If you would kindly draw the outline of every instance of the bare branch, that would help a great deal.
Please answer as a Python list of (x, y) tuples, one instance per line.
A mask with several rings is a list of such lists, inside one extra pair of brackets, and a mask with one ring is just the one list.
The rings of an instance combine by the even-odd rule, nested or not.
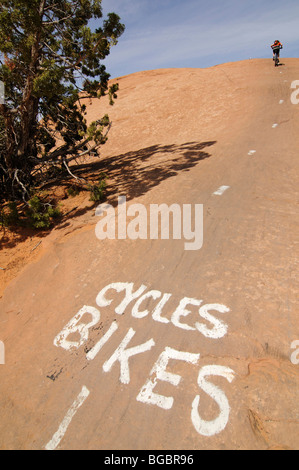
[(27, 204), (26, 198), (25, 197), (26, 195), (29, 196), (29, 194), (26, 188), (23, 183), (19, 180), (18, 175), (19, 169), (17, 169), (16, 171), (15, 169), (14, 175), (13, 182), (16, 181), (21, 187), (23, 191), (22, 193), (22, 197), (23, 201)]
[(71, 172), (71, 171), (65, 159), (63, 159), (63, 163), (66, 169), (71, 176), (82, 184), (86, 183), (88, 182), (84, 179), (79, 178)]

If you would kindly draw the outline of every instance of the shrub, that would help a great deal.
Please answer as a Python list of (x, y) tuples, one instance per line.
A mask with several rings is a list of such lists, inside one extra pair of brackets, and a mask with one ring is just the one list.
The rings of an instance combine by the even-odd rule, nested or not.
[(15, 226), (20, 224), (20, 217), (16, 202), (9, 202), (7, 206), (4, 209), (3, 206), (0, 210), (0, 225), (4, 227)]
[(104, 198), (105, 190), (107, 186), (106, 179), (107, 178), (106, 174), (102, 173), (99, 179), (98, 184), (94, 185), (89, 185), (90, 196), (90, 200), (96, 202), (101, 202)]
[(49, 203), (45, 203), (41, 201), (39, 197), (36, 195), (30, 199), (28, 203), (29, 207), (26, 213), (26, 218), (29, 226), (36, 229), (48, 229), (52, 224), (54, 219), (58, 218), (61, 214), (59, 208), (53, 206)]
[(70, 187), (67, 190), (67, 195), (70, 197), (74, 197), (80, 194), (80, 188), (78, 186), (74, 186), (74, 185)]

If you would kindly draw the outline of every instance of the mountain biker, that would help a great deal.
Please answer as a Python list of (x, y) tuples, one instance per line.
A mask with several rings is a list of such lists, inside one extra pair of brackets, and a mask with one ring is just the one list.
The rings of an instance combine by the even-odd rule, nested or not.
[(280, 49), (284, 48), (283, 47), (283, 46), (279, 40), (276, 40), (271, 46), (271, 47), (273, 51), (273, 60), (275, 60), (275, 55), (276, 53), (279, 59), (280, 56)]

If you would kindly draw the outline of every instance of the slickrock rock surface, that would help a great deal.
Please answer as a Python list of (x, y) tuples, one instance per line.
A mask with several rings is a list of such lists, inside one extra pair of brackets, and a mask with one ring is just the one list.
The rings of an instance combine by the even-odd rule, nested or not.
[[(299, 449), (299, 368), (296, 351), (299, 347), (298, 292), (298, 191), (299, 105), (291, 103), (292, 83), (299, 78), (299, 59), (285, 59), (276, 70), (271, 60), (254, 60), (221, 65), (208, 69), (170, 69), (150, 71), (119, 78), (120, 92), (113, 108), (104, 101), (88, 103), (88, 120), (94, 120), (108, 112), (113, 123), (108, 142), (102, 149), (100, 160), (90, 159), (82, 162), (77, 174), (108, 174), (107, 202), (114, 207), (116, 216), (128, 210), (126, 223), (132, 232), (141, 230), (142, 218), (132, 227), (137, 208), (148, 215), (147, 239), (98, 239), (95, 230), (101, 218), (85, 193), (65, 203), (64, 211), (75, 209), (45, 237), (21, 238), (18, 245), (3, 243), (0, 255), (2, 294), (0, 301), (0, 338), (5, 349), (5, 364), (0, 366), (0, 449), (157, 449), (161, 450), (230, 449)], [(181, 239), (174, 239), (171, 229), (169, 240), (150, 237), (150, 211), (154, 204), (176, 204), (182, 215)], [(200, 245), (200, 205), (203, 205), (203, 244), (198, 250), (187, 250), (191, 230)], [(126, 205), (118, 206), (118, 196), (126, 196)], [(193, 214), (191, 227), (188, 215)]]

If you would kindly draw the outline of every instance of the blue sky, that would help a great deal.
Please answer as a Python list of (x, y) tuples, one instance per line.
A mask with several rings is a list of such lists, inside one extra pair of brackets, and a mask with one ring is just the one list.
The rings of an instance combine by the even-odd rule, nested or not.
[(226, 62), (250, 59), (271, 57), (270, 45), (277, 38), (284, 44), (283, 57), (299, 57), (299, 0), (148, 0), (101, 0), (104, 13), (117, 12), (127, 29), (120, 39), (118, 45), (113, 48), (110, 55), (104, 62), (112, 78), (118, 77), (139, 71), (163, 68), (180, 68), (185, 67), (204, 68)]

